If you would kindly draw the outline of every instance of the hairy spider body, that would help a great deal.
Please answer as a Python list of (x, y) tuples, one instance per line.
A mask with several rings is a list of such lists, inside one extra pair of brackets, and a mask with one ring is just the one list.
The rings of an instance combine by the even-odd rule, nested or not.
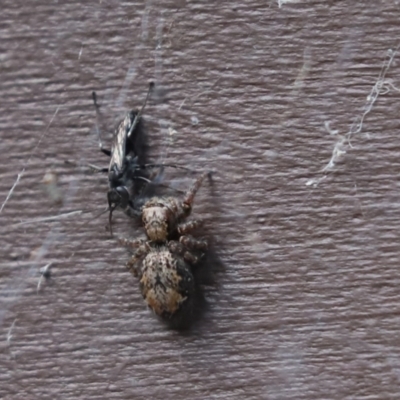
[(120, 243), (126, 247), (137, 248), (131, 259), (127, 264), (128, 270), (134, 275), (139, 277), (140, 281), (140, 288), (143, 298), (151, 310), (157, 315), (164, 319), (169, 320), (178, 314), (184, 314), (192, 309), (192, 302), (196, 291), (195, 281), (192, 272), (192, 267), (196, 265), (204, 254), (204, 251), (207, 247), (207, 242), (195, 239), (190, 236), (185, 236), (185, 245), (180, 241), (169, 241), (162, 244), (141, 240), (136, 240), (120, 239)]

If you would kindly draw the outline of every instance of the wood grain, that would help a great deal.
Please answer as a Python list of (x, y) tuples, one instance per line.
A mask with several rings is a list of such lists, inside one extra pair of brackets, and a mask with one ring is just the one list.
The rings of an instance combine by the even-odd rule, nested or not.
[[(395, 55), (381, 93), (370, 109), (371, 93), (382, 67), (400, 42), (399, 8), (396, 2), (309, 1), (285, 2), (252, 0), (244, 2), (191, 2), (187, 1), (139, 2), (98, 1), (34, 2), (2, 0), (0, 84), (0, 198), (1, 210), (0, 268), (0, 397), (4, 399), (367, 399), (399, 399), (400, 364), (399, 227), (400, 214), (399, 55)], [(222, 268), (216, 274), (216, 284), (205, 287), (206, 312), (189, 333), (169, 330), (145, 308), (135, 279), (124, 270), (128, 255), (106, 232), (107, 216), (94, 217), (106, 207), (107, 177), (88, 172), (86, 163), (107, 166), (107, 158), (99, 152), (91, 92), (96, 89), (104, 119), (111, 132), (128, 108), (141, 106), (150, 79), (157, 83), (157, 94), (149, 103), (145, 114), (150, 140), (150, 158), (215, 171), (214, 186), (200, 189), (192, 215), (206, 218)], [(115, 234), (138, 237), (143, 231), (120, 213), (115, 213)], [(52, 261), (52, 279), (42, 280), (38, 291), (39, 269)], [(42, 182), (47, 170), (58, 175), (58, 185), (50, 187)], [(50, 221), (36, 221), (76, 211), (86, 212)], [(351, 125), (367, 110), (360, 132)], [(172, 179), (181, 186), (188, 182), (181, 174)], [(325, 170), (335, 149), (337, 157), (332, 167)], [(62, 203), (55, 201), (54, 192), (62, 195)]]

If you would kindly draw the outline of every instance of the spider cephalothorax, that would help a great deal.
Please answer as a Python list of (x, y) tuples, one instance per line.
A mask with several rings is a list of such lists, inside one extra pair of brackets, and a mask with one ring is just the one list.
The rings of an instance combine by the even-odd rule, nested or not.
[(200, 222), (195, 220), (184, 223), (184, 220), (190, 215), (194, 198), (204, 179), (210, 173), (204, 173), (198, 177), (191, 187), (187, 191), (182, 199), (174, 197), (154, 197), (147, 201), (142, 208), (142, 220), (145, 228), (146, 234), (150, 240), (159, 243), (165, 242), (175, 233), (181, 235), (190, 231), (199, 226)]

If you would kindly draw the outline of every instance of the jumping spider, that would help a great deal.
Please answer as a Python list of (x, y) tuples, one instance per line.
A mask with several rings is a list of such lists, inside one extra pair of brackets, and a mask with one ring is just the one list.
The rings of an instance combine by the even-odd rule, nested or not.
[(207, 175), (211, 179), (211, 173), (207, 172), (198, 177), (193, 184), (184, 195), (182, 200), (175, 197), (154, 197), (147, 201), (141, 209), (141, 215), (145, 230), (149, 240), (158, 243), (163, 243), (175, 237), (184, 235), (201, 225), (201, 221), (195, 220), (187, 222), (183, 221), (190, 215), (194, 198), (204, 179)]
[(192, 271), (192, 267), (197, 264), (207, 248), (207, 241), (198, 240), (190, 236), (184, 236), (181, 242), (171, 240), (161, 244), (144, 240), (134, 240), (122, 239), (118, 240), (124, 247), (137, 248), (131, 259), (127, 264), (128, 270), (135, 276), (139, 276), (141, 293), (145, 301), (155, 314), (166, 320), (170, 319), (181, 313), (185, 314), (192, 311), (196, 287)]

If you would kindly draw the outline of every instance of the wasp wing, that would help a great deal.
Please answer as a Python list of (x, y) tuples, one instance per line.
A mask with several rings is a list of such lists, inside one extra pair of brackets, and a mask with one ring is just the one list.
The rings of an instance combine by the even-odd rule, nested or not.
[(127, 136), (131, 128), (133, 122), (132, 119), (132, 114), (133, 113), (129, 112), (124, 119), (120, 124), (117, 129), (115, 134), (111, 152), (111, 157), (109, 170), (112, 171), (114, 175), (118, 175), (123, 172), (126, 154), (126, 150)]

